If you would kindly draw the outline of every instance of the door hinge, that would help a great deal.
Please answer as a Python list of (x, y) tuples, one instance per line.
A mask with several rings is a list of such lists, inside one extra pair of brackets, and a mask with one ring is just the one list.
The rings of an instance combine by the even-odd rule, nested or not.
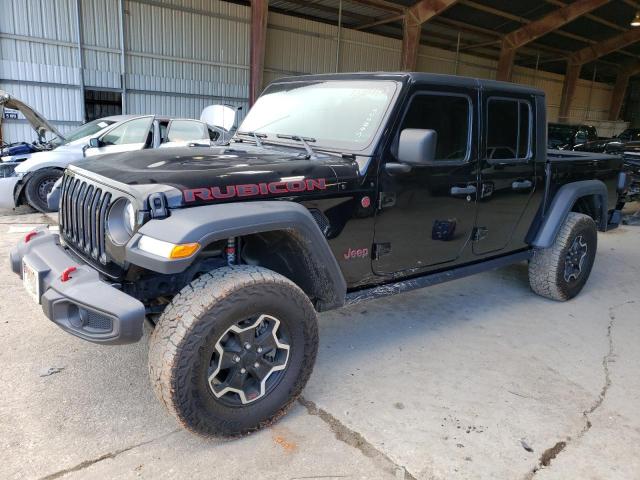
[(391, 253), (391, 245), (390, 241), (385, 243), (377, 243), (373, 245), (373, 253), (372, 257), (375, 261), (376, 260), (385, 255), (387, 255)]
[(480, 241), (484, 239), (488, 236), (488, 228), (486, 227), (475, 227), (473, 233), (473, 241), (478, 242), (476, 241)]

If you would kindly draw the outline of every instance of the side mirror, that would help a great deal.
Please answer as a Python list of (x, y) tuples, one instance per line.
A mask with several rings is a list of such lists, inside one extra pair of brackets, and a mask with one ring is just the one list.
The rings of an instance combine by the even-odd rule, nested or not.
[(427, 165), (433, 163), (436, 155), (437, 137), (437, 131), (429, 129), (403, 129), (400, 135), (398, 150), (398, 160), (403, 163), (411, 165)]
[(87, 145), (91, 148), (98, 148), (102, 146), (102, 144), (101, 140), (97, 137), (94, 137), (89, 139), (89, 145)]

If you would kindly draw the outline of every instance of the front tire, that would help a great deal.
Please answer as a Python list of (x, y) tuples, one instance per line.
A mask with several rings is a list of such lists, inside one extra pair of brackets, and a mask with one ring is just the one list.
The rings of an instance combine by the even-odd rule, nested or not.
[(558, 301), (565, 301), (574, 297), (581, 291), (589, 277), (595, 258), (597, 247), (597, 229), (594, 221), (590, 216), (570, 211), (552, 246), (544, 249), (535, 249), (529, 264), (529, 279), (532, 290), (539, 295)]
[(57, 169), (50, 168), (46, 168), (34, 172), (29, 179), (25, 187), (25, 195), (27, 202), (30, 206), (43, 213), (55, 211), (48, 207), (47, 196), (51, 191), (54, 185), (62, 175), (62, 171)]
[(267, 269), (251, 266), (224, 267), (199, 277), (177, 295), (161, 316), (151, 336), (149, 356), (149, 374), (157, 396), (171, 414), (186, 428), (198, 434), (210, 436), (235, 436), (248, 433), (270, 424), (282, 416), (300, 394), (312, 371), (317, 351), (318, 337), (316, 313), (310, 301), (303, 291), (288, 279)]

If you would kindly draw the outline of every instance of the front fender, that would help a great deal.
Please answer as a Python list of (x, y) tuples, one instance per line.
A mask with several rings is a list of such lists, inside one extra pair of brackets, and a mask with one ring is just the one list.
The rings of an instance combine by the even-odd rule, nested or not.
[(599, 198), (600, 216), (600, 223), (597, 228), (602, 231), (606, 231), (608, 216), (608, 193), (606, 185), (601, 180), (586, 180), (566, 184), (561, 187), (555, 195), (552, 202), (531, 245), (538, 248), (547, 248), (552, 245), (561, 227), (576, 201), (582, 197), (594, 195)]
[(211, 205), (172, 210), (168, 218), (155, 220), (151, 220), (141, 227), (127, 245), (126, 252), (126, 260), (131, 263), (156, 272), (167, 274), (183, 272), (194, 261), (193, 257), (180, 260), (168, 260), (140, 250), (137, 246), (142, 235), (177, 244), (197, 242), (203, 247), (215, 241), (261, 233), (276, 231), (289, 231), (303, 242), (310, 270), (318, 289), (323, 310), (339, 307), (344, 304), (346, 292), (346, 283), (338, 264), (324, 236), (308, 210), (298, 203), (286, 201), (258, 201), (251, 202)]

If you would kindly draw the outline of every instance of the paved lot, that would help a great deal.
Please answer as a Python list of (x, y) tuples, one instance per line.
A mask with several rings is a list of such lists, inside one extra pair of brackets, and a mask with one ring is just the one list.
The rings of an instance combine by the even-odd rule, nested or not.
[[(278, 425), (238, 441), (203, 440), (179, 429), (155, 400), (146, 375), (147, 342), (122, 347), (101, 347), (73, 338), (48, 322), (22, 289), (19, 279), (10, 272), (6, 261), (0, 262), (0, 450), (0, 478), (284, 478), (533, 479), (640, 479), (640, 376), (637, 369), (640, 362), (640, 226), (629, 225), (599, 237), (599, 252), (593, 274), (581, 296), (569, 303), (556, 303), (533, 295), (528, 288), (526, 265), (517, 265), (447, 284), (322, 315), (319, 359), (302, 401)], [(52, 221), (44, 216), (21, 210), (20, 215), (0, 215), (0, 256), (4, 257), (29, 225)], [(47, 376), (52, 367), (62, 370)]]

